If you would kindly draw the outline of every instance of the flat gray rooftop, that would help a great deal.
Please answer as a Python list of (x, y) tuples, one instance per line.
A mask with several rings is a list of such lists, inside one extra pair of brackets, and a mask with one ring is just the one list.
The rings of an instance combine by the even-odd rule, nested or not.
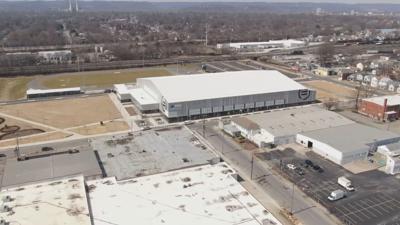
[(351, 124), (355, 123), (339, 114), (322, 108), (317, 106), (303, 106), (305, 107), (300, 107), (280, 110), (267, 113), (253, 114), (245, 117), (257, 124), (262, 128), (275, 136), (279, 136), (296, 135), (297, 133), (321, 129), (325, 128), (334, 127)]
[(99, 137), (92, 139), (91, 144), (93, 148), (99, 152), (100, 159), (107, 176), (114, 176), (119, 180), (164, 172), (177, 169), (199, 165), (207, 164), (213, 159), (218, 157), (211, 152), (202, 144), (184, 127), (175, 127), (156, 130), (151, 130), (135, 133), (131, 136), (127, 135), (117, 135), (113, 137)]
[(352, 124), (330, 128), (322, 129), (308, 132), (300, 133), (305, 136), (327, 144), (336, 149), (342, 152), (351, 152), (351, 151), (364, 148), (368, 145), (372, 145), (376, 143), (392, 140), (394, 142), (400, 140), (400, 136), (391, 132), (367, 126), (360, 124), (356, 123)]
[(69, 153), (50, 156), (31, 159), (24, 161), (18, 161), (15, 159), (7, 159), (4, 171), (4, 175), (2, 181), (2, 187), (9, 187), (33, 182), (44, 181), (51, 179), (81, 174), (87, 177), (101, 177), (102, 173), (98, 162), (93, 151), (84, 151), (78, 153), (70, 154)]

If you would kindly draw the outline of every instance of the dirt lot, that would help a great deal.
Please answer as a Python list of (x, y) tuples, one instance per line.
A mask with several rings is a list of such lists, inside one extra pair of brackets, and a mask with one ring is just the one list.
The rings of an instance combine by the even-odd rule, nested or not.
[(52, 130), (45, 128), (41, 126), (34, 125), (26, 122), (14, 119), (1, 115), (0, 116), (0, 141), (3, 140), (12, 139), (18, 136), (18, 137), (27, 136), (35, 134), (38, 134), (50, 131)]
[(96, 123), (100, 121), (106, 121), (121, 118), (120, 114), (111, 100), (108, 95), (101, 95), (101, 96), (81, 98), (76, 98), (57, 100), (43, 101), (10, 105), (5, 105), (0, 108), (0, 112), (47, 125), (58, 128), (69, 128), (81, 126), (88, 124)]
[(99, 124), (84, 126), (77, 128), (71, 129), (70, 131), (78, 133), (82, 135), (91, 135), (105, 133), (121, 131), (127, 130), (130, 128), (129, 127), (125, 122), (121, 121), (112, 121), (110, 122), (106, 122), (102, 125)]
[(0, 101), (13, 100), (24, 98), (26, 93), (27, 88), (27, 84), (33, 79), (30, 77), (18, 77), (14, 78), (0, 78)]
[(309, 81), (307, 82), (303, 82), (302, 84), (317, 91), (317, 99), (324, 102), (324, 101), (328, 101), (330, 99), (345, 100), (354, 99), (356, 95), (356, 90), (333, 83), (326, 81)]
[(39, 86), (43, 86), (45, 88), (56, 88), (89, 86), (102, 87), (100, 88), (109, 87), (113, 84), (120, 83), (131, 83), (136, 81), (136, 78), (156, 76), (166, 76), (171, 74), (167, 69), (163, 68), (146, 68), (144, 69), (132, 69), (118, 70), (96, 71), (85, 72), (71, 73), (60, 74), (48, 76), (43, 76), (37, 81)]

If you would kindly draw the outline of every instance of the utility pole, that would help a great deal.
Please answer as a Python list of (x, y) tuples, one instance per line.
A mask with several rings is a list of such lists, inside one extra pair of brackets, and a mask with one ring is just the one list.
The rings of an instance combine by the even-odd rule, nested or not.
[(205, 119), (203, 119), (202, 130), (202, 134), (205, 139), (205, 127), (206, 129), (205, 123)]
[(20, 157), (20, 151), (19, 142), (19, 138), (17, 135), (16, 139), (16, 143), (15, 152), (18, 160)]
[(251, 180), (253, 180), (253, 176), (254, 162), (254, 152), (252, 152), (251, 165), (251, 175), (250, 176)]
[(205, 46), (208, 46), (208, 22), (206, 23), (205, 32)]

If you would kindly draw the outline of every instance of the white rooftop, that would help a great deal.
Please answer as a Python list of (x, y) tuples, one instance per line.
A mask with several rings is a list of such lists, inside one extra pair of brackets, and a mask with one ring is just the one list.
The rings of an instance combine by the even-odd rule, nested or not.
[(307, 88), (277, 71), (269, 70), (259, 70), (257, 71), (243, 71), (227, 72), (207, 74), (189, 75), (167, 76), (162, 77), (140, 78), (138, 79), (138, 83), (142, 81), (151, 81), (168, 102), (180, 102), (219, 98), (241, 96), (280, 92), (304, 89), (308, 89)]
[(242, 46), (261, 45), (283, 45), (286, 47), (291, 47), (292, 44), (305, 44), (305, 42), (303, 41), (291, 39), (287, 39), (289, 40), (274, 40), (263, 42), (242, 42), (228, 43), (230, 47), (234, 47), (239, 48)]
[(339, 114), (322, 108), (317, 106), (305, 106), (301, 107), (279, 110), (267, 113), (253, 114), (246, 117), (253, 122), (259, 125), (259, 126), (273, 135), (277, 136), (296, 135), (297, 133), (321, 129), (340, 126), (344, 125), (353, 124), (354, 122), (344, 117)]
[(128, 90), (128, 93), (141, 105), (158, 104), (159, 102), (148, 93), (148, 92), (141, 88), (136, 88)]
[(245, 225), (276, 224), (282, 224), (270, 213), (232, 177), (233, 171), (227, 164), (221, 163), (214, 165), (209, 165), (160, 174), (118, 182), (111, 178), (87, 182), (94, 221), (94, 225), (107, 225), (111, 224), (126, 225), (136, 224), (157, 225), (193, 225), (197, 224), (228, 225), (238, 224)]
[(12, 208), (13, 213), (7, 212), (0, 212), (0, 217), (11, 224), (32, 225), (59, 225), (63, 224), (84, 225), (91, 225), (91, 221), (89, 213), (87, 199), (85, 189), (83, 176), (77, 176), (68, 178), (23, 186), (1, 191), (1, 196), (9, 195), (13, 201), (9, 202), (5, 202), (4, 204)]
[(26, 91), (27, 95), (34, 94), (44, 94), (51, 93), (66, 92), (77, 91), (81, 91), (81, 88), (79, 87), (71, 87), (73, 88), (68, 88), (50, 89), (29, 89)]
[(388, 106), (399, 105), (400, 105), (400, 95), (389, 95), (385, 96), (381, 96), (375, 97), (364, 99), (364, 101), (368, 101), (382, 106), (384, 105), (384, 100), (386, 99), (388, 100), (387, 103)]

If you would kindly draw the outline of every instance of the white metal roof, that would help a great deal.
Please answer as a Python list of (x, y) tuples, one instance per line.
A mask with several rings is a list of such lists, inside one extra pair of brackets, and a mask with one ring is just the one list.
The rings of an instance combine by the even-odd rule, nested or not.
[(181, 102), (229, 97), (241, 96), (280, 92), (304, 89), (308, 89), (307, 88), (277, 71), (269, 70), (260, 70), (256, 71), (245, 71), (227, 72), (206, 74), (190, 75), (168, 76), (161, 77), (141, 78), (138, 79), (138, 84), (143, 81), (151, 81), (154, 85), (168, 102)]
[(270, 213), (232, 177), (233, 169), (223, 162), (215, 165), (208, 165), (128, 180), (118, 182), (112, 178), (87, 182), (94, 221), (94, 225), (107, 225), (111, 224), (126, 225), (136, 224), (145, 225), (188, 225), (193, 224), (232, 225), (236, 224), (249, 225), (272, 224), (280, 225), (281, 223)]
[(386, 96), (381, 96), (375, 97), (364, 99), (363, 100), (363, 101), (367, 101), (383, 106), (384, 104), (384, 100), (386, 99), (388, 100), (387, 105), (389, 106), (396, 105), (400, 105), (400, 95), (388, 95)]
[(400, 140), (400, 136), (391, 132), (356, 123), (330, 128), (316, 130), (302, 133), (301, 134), (307, 137), (309, 137), (326, 144), (336, 149), (341, 152), (353, 152), (353, 151), (365, 148), (369, 145), (378, 143), (384, 141), (389, 140), (393, 140), (393, 142)]
[(148, 105), (153, 104), (157, 104), (160, 103), (147, 92), (144, 89), (140, 88), (134, 88), (136, 89), (132, 89), (128, 90), (128, 93), (141, 105)]
[[(32, 225), (57, 225), (55, 224), (91, 225), (91, 224), (83, 176), (76, 176), (62, 179), (22, 186), (6, 190), (2, 190), (0, 195), (3, 196), (7, 195), (11, 197), (12, 201), (10, 202), (4, 202), (4, 204), (12, 208), (13, 213), (5, 212), (0, 214), (0, 218), (4, 219), (11, 224)], [(3, 205), (2, 199), (0, 201)]]
[(81, 88), (79, 87), (71, 87), (73, 88), (68, 88), (50, 89), (29, 89), (26, 91), (27, 95), (36, 94), (42, 94), (55, 93), (66, 92), (77, 91), (81, 91)]
[(322, 108), (317, 106), (305, 106), (303, 107), (299, 107), (280, 110), (275, 111), (267, 113), (254, 114), (245, 116), (250, 120), (257, 124), (263, 129), (267, 131), (271, 134), (275, 136), (279, 136), (296, 135), (297, 133), (345, 125), (355, 123), (339, 114)]
[(230, 47), (235, 48), (240, 48), (243, 46), (249, 46), (260, 45), (258, 46), (267, 45), (282, 45), (285, 47), (291, 47), (292, 44), (305, 44), (305, 42), (303, 41), (291, 39), (287, 40), (273, 40), (265, 42), (243, 42), (227, 43)]

